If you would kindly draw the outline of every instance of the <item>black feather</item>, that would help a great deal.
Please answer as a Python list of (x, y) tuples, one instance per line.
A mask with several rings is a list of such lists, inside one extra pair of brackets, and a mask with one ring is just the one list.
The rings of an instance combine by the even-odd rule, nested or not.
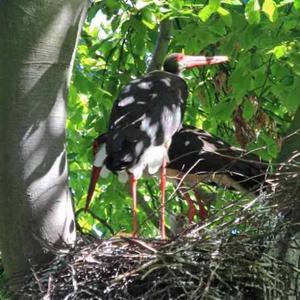
[[(110, 118), (106, 149), (108, 155), (105, 163), (108, 169), (112, 171), (116, 171), (129, 168), (136, 165), (144, 151), (151, 145), (155, 146), (163, 144), (170, 140), (173, 134), (179, 129), (185, 108), (188, 92), (186, 83), (182, 78), (174, 74), (162, 71), (154, 71), (130, 83), (123, 88), (118, 98), (114, 104)], [(147, 126), (142, 127), (143, 122), (147, 119), (148, 121)], [(179, 115), (173, 112), (179, 109)]]
[(243, 188), (249, 191), (255, 192), (258, 186), (264, 182), (267, 169), (267, 163), (260, 160), (260, 158), (254, 154), (249, 154), (244, 150), (232, 147), (227, 143), (219, 138), (203, 130), (190, 126), (184, 126), (179, 132), (174, 135), (169, 150), (169, 157), (170, 161), (168, 168), (181, 171), (184, 173), (197, 174), (225, 174), (229, 176), (235, 181), (239, 183)]

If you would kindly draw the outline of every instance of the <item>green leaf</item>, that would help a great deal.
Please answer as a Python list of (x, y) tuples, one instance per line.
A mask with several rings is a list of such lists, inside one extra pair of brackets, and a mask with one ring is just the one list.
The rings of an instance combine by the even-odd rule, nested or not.
[(209, 1), (208, 5), (203, 8), (199, 13), (199, 18), (204, 22), (206, 22), (213, 13), (217, 11), (220, 5), (221, 0), (209, 0)]
[(282, 83), (277, 85), (272, 88), (272, 91), (283, 105), (289, 110), (287, 111), (293, 112), (297, 109), (300, 104), (300, 91), (299, 87), (300, 83), (300, 79), (297, 78), (299, 77), (294, 77), (293, 84), (292, 86), (288, 86)]
[(229, 102), (225, 102), (219, 103), (212, 108), (211, 115), (215, 117), (216, 119), (221, 121), (225, 121), (230, 119), (232, 114), (235, 107), (235, 101), (231, 101)]
[(212, 117), (208, 119), (207, 119), (203, 122), (202, 127), (204, 130), (208, 130), (211, 133), (216, 134), (217, 132), (217, 121)]
[(220, 5), (221, 0), (209, 0), (209, 2), (208, 6), (212, 7), (211, 8), (214, 12), (217, 11)]
[(247, 99), (244, 103), (243, 110), (243, 116), (247, 121), (251, 119), (254, 115), (256, 111), (256, 109), (252, 103), (252, 102)]
[(286, 45), (281, 45), (274, 47), (272, 50), (267, 53), (273, 53), (277, 59), (279, 59), (284, 56), (286, 55), (287, 51), (288, 50)]
[(184, 2), (185, 1), (179, 0), (174, 0), (169, 4), (172, 4), (173, 7), (178, 10), (181, 10), (183, 6)]
[(145, 7), (151, 4), (152, 2), (153, 1), (142, 0), (138, 0), (136, 3), (135, 8), (139, 10), (140, 10)]
[(299, 14), (300, 12), (300, 0), (294, 0), (294, 7)]
[(283, 97), (284, 103), (289, 111), (294, 113), (300, 104), (300, 93), (299, 86), (296, 86), (295, 88), (290, 91)]
[(262, 10), (267, 16), (271, 22), (275, 22), (276, 21), (278, 17), (278, 13), (276, 3), (275, 4), (273, 0), (265, 0), (263, 4)]
[(145, 24), (148, 28), (152, 30), (156, 27), (157, 23), (155, 15), (153, 12), (147, 9), (146, 9), (144, 10), (143, 11), (143, 17), (142, 21), (144, 25)]
[(252, 76), (251, 89), (253, 90), (261, 88), (262, 84), (266, 78), (266, 71), (265, 67), (263, 67), (261, 68), (255, 72), (253, 72)]
[(208, 5), (209, 6), (205, 6), (199, 13), (199, 18), (204, 22), (206, 22), (213, 13), (213, 12), (210, 6)]
[(233, 95), (235, 98), (238, 104), (241, 103), (243, 97), (247, 92), (250, 88), (251, 84), (251, 76), (247, 70), (246, 65), (241, 65), (241, 66), (237, 68), (233, 71), (229, 80), (229, 83), (232, 87), (233, 91)]
[(82, 59), (82, 64), (84, 64), (86, 66), (92, 66), (96, 65), (97, 62), (98, 61), (90, 57), (87, 57)]
[(264, 142), (267, 148), (267, 151), (270, 156), (274, 158), (277, 156), (278, 152), (278, 147), (275, 140), (270, 136), (264, 133), (263, 132), (260, 136), (260, 137)]
[(217, 11), (221, 17), (224, 23), (229, 27), (233, 26), (232, 25), (232, 17), (229, 11), (221, 7), (219, 7)]
[(248, 19), (249, 24), (256, 24), (260, 23), (260, 7), (259, 0), (250, 0), (247, 4), (245, 10), (245, 14), (247, 21)]
[(78, 155), (78, 153), (68, 152), (68, 156), (67, 154), (68, 158), (68, 160), (71, 161), (75, 161)]
[(69, 106), (70, 104), (74, 105), (76, 104), (77, 96), (78, 96), (76, 87), (72, 84), (71, 85), (69, 89)]
[(118, 17), (120, 16), (115, 16), (112, 20), (111, 25), (111, 29), (113, 32), (116, 31), (121, 22), (121, 18)]
[(107, 6), (111, 9), (114, 10), (120, 7), (120, 3), (116, 0), (107, 0), (105, 1)]
[(288, 76), (284, 76), (281, 81), (281, 83), (285, 86), (292, 86), (294, 82), (294, 77), (290, 75), (286, 75)]
[(251, 57), (250, 60), (250, 68), (253, 70), (255, 70), (261, 66), (263, 62), (261, 56), (254, 53)]

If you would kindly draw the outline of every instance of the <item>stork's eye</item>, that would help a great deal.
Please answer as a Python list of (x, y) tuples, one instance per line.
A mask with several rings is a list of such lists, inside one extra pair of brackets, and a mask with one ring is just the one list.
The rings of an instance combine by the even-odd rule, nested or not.
[(184, 57), (184, 54), (181, 53), (176, 55), (176, 59), (177, 61), (181, 61)]

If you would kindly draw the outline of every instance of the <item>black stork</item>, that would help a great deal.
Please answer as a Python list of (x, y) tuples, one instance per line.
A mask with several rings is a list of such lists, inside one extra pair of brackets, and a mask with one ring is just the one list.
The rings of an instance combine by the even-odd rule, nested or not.
[[(92, 199), (95, 188), (97, 182), (99, 177), (105, 178), (110, 172), (105, 165), (105, 160), (107, 156), (106, 152), (106, 148), (107, 134), (105, 133), (100, 135), (94, 140), (93, 145), (93, 155), (94, 159), (88, 191), (87, 196), (85, 210), (87, 210)], [(194, 189), (192, 188), (196, 199), (198, 203), (199, 207), (199, 215), (201, 220), (205, 219), (206, 215), (206, 211), (205, 206), (202, 200), (202, 196), (206, 193), (205, 198), (211, 198), (211, 195), (201, 190), (201, 196), (199, 193), (199, 189)], [(178, 177), (185, 165), (180, 166), (176, 163), (176, 167), (178, 167), (175, 179), (174, 176), (175, 169), (169, 169), (167, 164), (166, 174), (173, 182), (177, 183), (183, 178), (184, 182), (187, 180), (187, 185), (190, 183), (188, 179), (190, 175), (186, 174), (187, 177), (183, 176), (184, 177), (179, 178)], [(188, 191), (183, 192), (181, 187), (180, 192), (181, 196), (187, 201), (189, 210), (188, 215), (188, 219), (189, 223), (191, 223), (196, 213), (196, 209), (192, 200), (187, 192)], [(119, 181), (124, 183), (128, 181), (129, 178), (127, 172), (118, 171)], [(175, 133), (173, 137), (180, 133), (181, 131)], [(172, 219), (172, 213), (169, 218)], [(185, 147), (183, 143), (181, 147)]]
[(124, 87), (114, 104), (111, 113), (107, 135), (106, 148), (107, 157), (105, 159), (104, 164), (106, 168), (113, 172), (117, 172), (125, 170), (130, 174), (130, 180), (131, 192), (133, 200), (132, 211), (133, 209), (133, 236), (137, 234), (138, 228), (136, 208), (136, 184), (138, 179), (142, 176), (144, 169), (148, 169), (148, 174), (155, 174), (161, 167), (161, 217), (160, 221), (161, 237), (165, 238), (165, 195), (167, 152), (173, 135), (180, 128), (188, 94), (188, 88), (186, 83), (180, 75), (183, 70), (201, 66), (222, 63), (228, 61), (228, 57), (224, 56), (215, 56), (211, 57), (199, 56), (188, 56), (183, 54), (175, 53), (167, 57), (163, 66), (163, 71), (154, 71), (132, 81)]
[[(254, 197), (258, 195), (261, 189), (267, 185), (266, 179), (267, 163), (263, 161), (256, 155), (239, 148), (231, 146), (223, 140), (203, 130), (190, 126), (184, 126), (174, 135), (168, 152), (169, 158), (169, 163), (167, 167), (167, 176), (183, 182), (183, 184), (194, 188), (200, 182), (206, 182), (236, 190)], [(192, 202), (189, 198), (188, 193), (184, 193), (185, 197), (189, 204), (189, 221), (193, 218), (194, 210), (192, 206)], [(195, 196), (199, 205), (200, 211), (200, 216), (206, 216), (200, 196), (196, 191)]]
[[(231, 146), (223, 140), (203, 130), (190, 126), (184, 125), (181, 129), (173, 135), (171, 144), (168, 150), (169, 163), (167, 165), (166, 174), (167, 178), (183, 185), (185, 192), (182, 193), (183, 197), (187, 200), (189, 209), (188, 216), (189, 223), (193, 220), (196, 210), (192, 200), (186, 191), (188, 186), (193, 191), (199, 206), (199, 213), (200, 219), (204, 219), (206, 215), (206, 211), (202, 199), (203, 198), (195, 187), (201, 182), (212, 183), (216, 185), (236, 190), (251, 196), (257, 196), (262, 188), (267, 184), (265, 180), (267, 169), (267, 163), (261, 160), (257, 155), (249, 153), (245, 150)], [(106, 177), (107, 173), (105, 162), (107, 156), (106, 149), (107, 133), (97, 136), (93, 144), (94, 161), (93, 166), (86, 204), (86, 209), (89, 205), (99, 176)], [(128, 179), (127, 172), (118, 172), (119, 180), (124, 182)], [(212, 195), (204, 195), (209, 198)], [(206, 192), (201, 191), (201, 194)]]

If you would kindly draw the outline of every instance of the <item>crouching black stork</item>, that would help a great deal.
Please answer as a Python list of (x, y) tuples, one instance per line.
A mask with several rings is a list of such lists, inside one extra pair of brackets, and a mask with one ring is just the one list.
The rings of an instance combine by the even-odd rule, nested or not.
[[(183, 126), (181, 130), (174, 135), (168, 153), (170, 162), (167, 167), (167, 177), (176, 178), (179, 182), (182, 180), (184, 184), (189, 186), (194, 187), (200, 182), (206, 182), (236, 190), (254, 196), (258, 195), (262, 187), (266, 185), (266, 174), (268, 166), (266, 162), (261, 161), (257, 155), (248, 153), (244, 150), (239, 148), (233, 147), (221, 139), (203, 130), (190, 126)], [(193, 218), (191, 199), (188, 198), (188, 193), (185, 193), (189, 206), (189, 221)], [(199, 195), (195, 195), (203, 214), (203, 209)]]
[(173, 135), (180, 128), (188, 94), (188, 90), (186, 82), (181, 78), (180, 73), (185, 69), (207, 65), (222, 63), (229, 59), (225, 56), (216, 56), (212, 57), (198, 56), (188, 56), (181, 54), (172, 54), (166, 58), (163, 67), (164, 71), (153, 71), (140, 78), (133, 80), (122, 89), (120, 94), (113, 106), (110, 118), (106, 144), (106, 150), (107, 156), (103, 162), (106, 168), (113, 172), (125, 170), (129, 173), (133, 204), (132, 208), (133, 212), (133, 235), (137, 235), (138, 227), (136, 209), (136, 182), (142, 175), (143, 171), (147, 168), (149, 174), (155, 174), (161, 167), (161, 216), (160, 223), (161, 237), (165, 239), (165, 194), (167, 153)]

